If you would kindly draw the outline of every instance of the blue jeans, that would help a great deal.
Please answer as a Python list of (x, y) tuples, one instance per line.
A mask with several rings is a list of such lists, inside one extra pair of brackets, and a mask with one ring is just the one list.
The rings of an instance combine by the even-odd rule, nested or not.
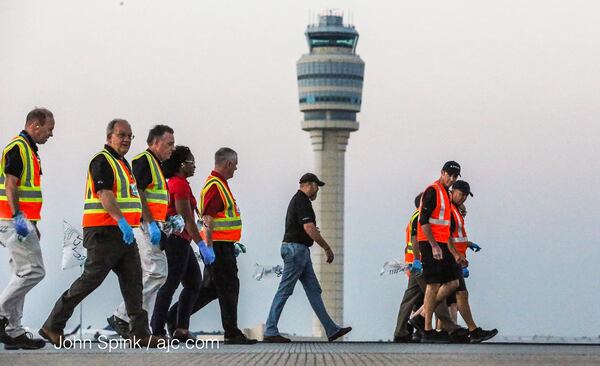
[(328, 314), (323, 302), (321, 295), (322, 291), (319, 283), (314, 271), (310, 255), (310, 249), (306, 245), (295, 243), (283, 243), (281, 247), (281, 255), (284, 261), (284, 268), (282, 278), (275, 296), (272, 303), (266, 325), (265, 336), (274, 336), (280, 334), (277, 325), (283, 308), (287, 300), (292, 293), (298, 280), (302, 283), (311, 306), (324, 328), (328, 337), (332, 336), (341, 329), (331, 318)]

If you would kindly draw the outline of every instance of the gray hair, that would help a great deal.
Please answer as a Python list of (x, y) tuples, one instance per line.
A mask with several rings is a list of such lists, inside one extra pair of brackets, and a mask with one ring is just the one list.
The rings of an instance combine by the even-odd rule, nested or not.
[(233, 162), (237, 160), (237, 154), (233, 149), (226, 147), (221, 147), (215, 154), (215, 165), (217, 166), (221, 166), (225, 165), (229, 161)]
[(106, 136), (108, 137), (112, 134), (117, 123), (124, 123), (128, 125), (130, 125), (128, 121), (124, 119), (121, 119), (117, 118), (112, 120), (108, 123), (106, 130)]

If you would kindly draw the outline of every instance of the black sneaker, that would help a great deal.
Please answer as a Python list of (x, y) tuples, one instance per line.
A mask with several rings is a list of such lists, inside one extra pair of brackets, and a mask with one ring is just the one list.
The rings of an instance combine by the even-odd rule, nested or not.
[(110, 316), (112, 317), (107, 318), (107, 321), (111, 328), (120, 336), (125, 339), (129, 338), (129, 323), (122, 319), (114, 315)]
[(31, 350), (39, 349), (45, 347), (46, 343), (43, 339), (33, 338), (33, 333), (27, 332), (17, 337), (13, 338), (11, 342), (5, 344), (5, 350), (16, 350), (20, 349)]
[(470, 343), (469, 333), (468, 329), (461, 327), (460, 327), (455, 330), (449, 334), (450, 342), (453, 343)]
[(407, 334), (409, 335), (401, 336), (394, 336), (393, 341), (393, 343), (414, 343), (412, 338), (412, 334)]
[(227, 345), (252, 345), (257, 343), (258, 341), (255, 339), (251, 339), (242, 334), (238, 335), (238, 336), (230, 338), (225, 338), (224, 340), (224, 344)]
[(438, 332), (435, 330), (430, 330), (424, 332), (421, 339), (421, 343), (449, 343), (450, 341), (448, 334), (445, 332)]
[(291, 341), (291, 339), (284, 337), (280, 335), (275, 335), (273, 336), (264, 336), (263, 341), (263, 343), (290, 343)]
[(421, 343), (422, 335), (420, 332), (416, 331), (412, 334), (412, 343)]
[(5, 329), (8, 324), (8, 319), (6, 318), (0, 318), (0, 342), (5, 343), (11, 343), (12, 341), (12, 337), (11, 337), (7, 334)]
[(482, 342), (490, 339), (497, 335), (498, 331), (497, 329), (487, 330), (483, 330), (483, 329), (479, 327), (474, 330), (469, 332), (470, 343), (480, 343)]
[(425, 319), (422, 315), (417, 315), (409, 319), (409, 324), (413, 326), (415, 328), (416, 332), (420, 333), (421, 335), (424, 334), (425, 330)]
[(336, 333), (329, 337), (328, 336), (328, 341), (331, 342), (332, 342), (341, 337), (342, 337), (348, 333), (352, 330), (352, 327), (344, 327), (346, 328), (342, 328), (336, 332)]

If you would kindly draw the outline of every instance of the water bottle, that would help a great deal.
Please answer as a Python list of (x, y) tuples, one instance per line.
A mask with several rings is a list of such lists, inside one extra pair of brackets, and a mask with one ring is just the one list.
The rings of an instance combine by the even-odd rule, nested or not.
[(253, 278), (258, 281), (266, 278), (268, 279), (277, 277), (281, 277), (283, 273), (283, 266), (279, 265), (273, 266), (265, 266), (255, 263), (254, 266), (254, 271)]

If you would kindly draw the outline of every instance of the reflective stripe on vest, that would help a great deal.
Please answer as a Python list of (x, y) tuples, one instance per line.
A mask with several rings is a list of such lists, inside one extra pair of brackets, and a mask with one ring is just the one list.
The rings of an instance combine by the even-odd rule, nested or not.
[(132, 162), (135, 162), (137, 159), (146, 158), (148, 162), (150, 169), (152, 181), (146, 188), (144, 191), (144, 195), (149, 209), (154, 220), (160, 222), (164, 222), (166, 218), (169, 200), (169, 198), (166, 181), (159, 162), (156, 159), (150, 152), (144, 151), (133, 158)]
[[(434, 238), (438, 243), (447, 243), (450, 236), (451, 216), (451, 205), (448, 192), (438, 180), (430, 185), (427, 189), (431, 187), (436, 190), (436, 206), (431, 215), (428, 221)], [(429, 241), (422, 230), (420, 222), (418, 225), (418, 230), (417, 241)], [(423, 200), (422, 196), (420, 206), (422, 206)]]
[[(117, 205), (127, 221), (132, 227), (136, 227), (140, 226), (141, 212), (141, 202), (139, 197), (134, 191), (136, 182), (135, 179), (124, 162), (115, 158), (108, 150), (104, 150), (94, 156), (94, 158), (100, 155), (104, 156), (111, 167), (114, 175), (113, 192)], [(94, 183), (91, 176), (91, 172), (88, 172), (84, 205), (83, 227), (108, 226), (117, 226), (117, 223), (104, 208), (99, 197), (95, 192)]]
[(464, 223), (464, 219), (459, 210), (453, 205), (452, 208), (452, 213), (454, 217), (456, 225), (454, 232), (452, 234), (452, 239), (453, 237), (455, 247), (457, 251), (466, 256), (467, 249), (468, 245), (468, 239)]
[(18, 182), (17, 192), (18, 194), (19, 210), (31, 221), (39, 221), (41, 218), (41, 210), (43, 201), (41, 187), (41, 165), (39, 160), (26, 138), (19, 135), (10, 142), (3, 151), (0, 166), (0, 219), (8, 219), (12, 218), (13, 214), (8, 203), (6, 191), (6, 177), (5, 173), (6, 155), (10, 150), (16, 146), (18, 147), (23, 165), (23, 170)]
[(406, 228), (406, 236), (405, 259), (405, 264), (409, 264), (413, 263), (414, 259), (413, 246), (414, 245), (411, 241), (411, 235), (412, 227), (414, 220), (418, 219), (419, 214), (419, 210), (416, 210), (411, 217)]
[[(224, 210), (215, 215), (213, 223), (213, 229), (212, 236), (214, 241), (236, 242), (241, 240), (242, 222), (238, 207), (232, 194), (226, 183), (219, 178), (215, 176), (210, 175), (207, 179), (201, 193), (200, 204), (200, 212), (204, 212), (205, 202), (205, 196), (212, 186), (216, 186), (219, 192), (221, 198), (224, 204)], [(204, 229), (201, 233), (202, 238), (206, 240)]]

